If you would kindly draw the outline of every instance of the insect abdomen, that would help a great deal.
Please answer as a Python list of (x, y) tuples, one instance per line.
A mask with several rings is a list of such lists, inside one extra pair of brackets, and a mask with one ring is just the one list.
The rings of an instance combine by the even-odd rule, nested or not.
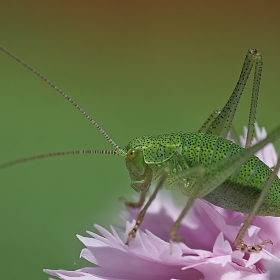
[[(252, 156), (248, 161), (239, 168), (220, 186), (212, 192), (203, 198), (204, 199), (214, 204), (223, 208), (246, 213), (249, 213), (256, 200), (259, 196), (269, 176), (272, 172), (270, 168), (261, 161), (256, 156)], [(196, 166), (202, 164), (206, 166), (237, 153), (244, 149), (234, 143), (226, 139), (221, 138), (215, 135), (200, 133), (186, 133), (184, 141), (184, 155), (191, 166)], [(280, 204), (280, 179), (277, 177), (274, 181), (264, 202), (257, 215), (263, 215), (280, 216), (279, 208)]]

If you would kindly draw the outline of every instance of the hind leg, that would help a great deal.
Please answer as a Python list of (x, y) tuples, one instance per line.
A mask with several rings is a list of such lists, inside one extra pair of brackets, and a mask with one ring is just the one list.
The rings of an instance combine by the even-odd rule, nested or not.
[(250, 246), (246, 245), (243, 241), (243, 238), (254, 217), (257, 213), (261, 206), (273, 182), (277, 175), (277, 173), (280, 167), (280, 158), (279, 156), (277, 164), (267, 181), (259, 197), (251, 211), (248, 216), (243, 225), (239, 231), (237, 237), (236, 235), (235, 243), (240, 251), (252, 253), (253, 252), (258, 252), (262, 250), (262, 246), (266, 244), (273, 244), (271, 240), (266, 240), (257, 245)]

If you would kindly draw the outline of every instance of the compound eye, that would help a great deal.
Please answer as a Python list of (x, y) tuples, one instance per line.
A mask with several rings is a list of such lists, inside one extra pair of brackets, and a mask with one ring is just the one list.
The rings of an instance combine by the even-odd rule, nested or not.
[(127, 153), (127, 157), (132, 160), (135, 159), (137, 152), (135, 149), (129, 149)]

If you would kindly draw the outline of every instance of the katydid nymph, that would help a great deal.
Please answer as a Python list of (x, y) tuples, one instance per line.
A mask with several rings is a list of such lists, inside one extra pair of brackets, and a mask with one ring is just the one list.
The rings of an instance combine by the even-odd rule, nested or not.
[[(176, 243), (182, 239), (176, 235), (181, 222), (196, 198), (202, 198), (218, 206), (227, 209), (250, 214), (240, 230), (235, 240), (238, 249), (244, 252), (259, 252), (266, 243), (273, 243), (268, 239), (256, 245), (246, 245), (242, 239), (252, 220), (255, 215), (270, 216), (280, 216), (280, 180), (276, 175), (279, 168), (279, 160), (273, 170), (253, 155), (270, 142), (274, 142), (280, 135), (280, 125), (275, 129), (263, 140), (251, 147), (251, 142), (254, 135), (254, 127), (256, 111), (262, 68), (262, 55), (255, 49), (248, 49), (238, 82), (231, 96), (221, 111), (214, 111), (197, 132), (188, 133), (178, 132), (154, 136), (143, 136), (135, 138), (122, 148), (115, 143), (108, 135), (83, 109), (52, 83), (34, 69), (5, 49), (0, 47), (2, 51), (17, 61), (42, 79), (64, 97), (90, 121), (109, 142), (113, 146), (113, 150), (83, 150), (51, 153), (21, 159), (2, 164), (0, 168), (8, 167), (19, 163), (47, 157), (75, 154), (110, 154), (123, 157), (131, 179), (131, 187), (141, 194), (138, 202), (124, 202), (129, 207), (140, 208), (144, 205), (138, 216), (135, 226), (130, 232), (126, 240), (127, 246), (135, 236), (148, 208), (162, 187), (169, 189), (177, 185), (182, 193), (189, 198), (179, 217), (170, 230), (170, 239)], [(232, 127), (232, 122), (241, 96), (253, 66), (255, 66), (255, 71), (253, 85), (246, 144), (245, 149), (226, 138)], [(146, 201), (145, 196), (151, 185), (152, 181), (156, 182), (150, 198)]]

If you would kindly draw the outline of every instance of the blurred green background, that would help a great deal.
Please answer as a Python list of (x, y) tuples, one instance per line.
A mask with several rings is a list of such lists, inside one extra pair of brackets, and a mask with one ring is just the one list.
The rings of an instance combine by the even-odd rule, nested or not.
[[(0, 4), (0, 44), (32, 66), (63, 90), (100, 124), (116, 143), (123, 146), (134, 137), (147, 134), (153, 135), (178, 131), (196, 131), (213, 109), (221, 109), (235, 86), (248, 47), (257, 48), (264, 56), (264, 67), (258, 111), (258, 122), (269, 131), (280, 122), (279, 115), (280, 87), (279, 83), (280, 45), (279, 5), (277, 1), (66, 1), (8, 1), (2, 0)], [(62, 268), (72, 270), (89, 265), (78, 257), (82, 246), (74, 234), (86, 235), (85, 230), (93, 230), (93, 222), (109, 228), (109, 224), (122, 224), (118, 214), (124, 207), (118, 200), (119, 196), (133, 197), (134, 192), (129, 186), (129, 178), (122, 158), (98, 155), (94, 156), (85, 155), (51, 158), (19, 165), (0, 171), (0, 219), (1, 223), (0, 238), (1, 279), (48, 279), (42, 268)], [(4, 54), (0, 52), (0, 124), (1, 134), (0, 163), (20, 158), (50, 152), (83, 149), (111, 149), (110, 145), (86, 119), (55, 91), (36, 76)], [(239, 134), (247, 121), (251, 88), (247, 87), (235, 124)]]

